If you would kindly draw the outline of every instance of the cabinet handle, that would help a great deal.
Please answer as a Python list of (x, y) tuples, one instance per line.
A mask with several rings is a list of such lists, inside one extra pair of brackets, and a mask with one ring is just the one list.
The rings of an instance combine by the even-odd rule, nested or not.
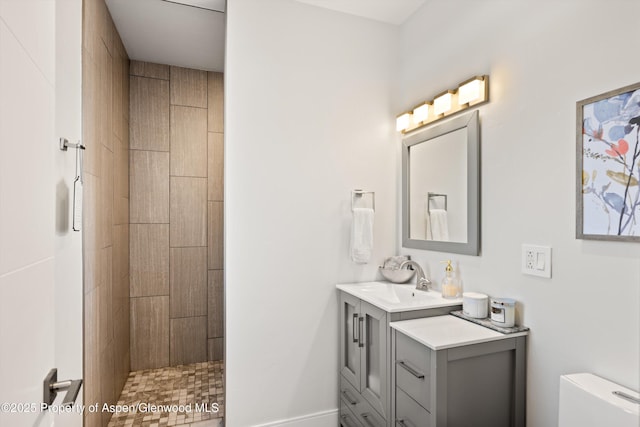
[(398, 424), (402, 427), (408, 427), (404, 420), (405, 419), (397, 419), (396, 422)]
[(403, 361), (397, 361), (398, 366), (399, 365), (407, 371), (414, 376), (419, 379), (424, 379), (425, 375), (421, 372), (417, 371), (411, 367)]
[(358, 337), (359, 347), (364, 347), (364, 344), (362, 340), (363, 333), (363, 329), (364, 317), (359, 317), (359, 332)]
[(356, 405), (358, 402), (349, 395), (347, 390), (342, 390), (342, 394), (347, 400), (351, 405)]
[(356, 313), (353, 314), (352, 329), (353, 343), (358, 343), (359, 341), (359, 335), (357, 338), (356, 334), (357, 328), (358, 314)]
[(370, 419), (369, 420), (370, 414), (366, 413), (362, 414), (361, 415), (364, 420), (365, 420), (367, 425), (371, 427), (376, 427), (376, 423), (375, 425)]
[(640, 404), (640, 399), (634, 397), (624, 392), (620, 391), (613, 391), (612, 394), (617, 396), (618, 397), (626, 400), (636, 404)]
[(340, 424), (344, 424), (345, 427), (353, 427), (353, 424), (350, 419), (351, 417), (347, 414), (342, 414), (340, 418), (342, 419), (342, 423)]

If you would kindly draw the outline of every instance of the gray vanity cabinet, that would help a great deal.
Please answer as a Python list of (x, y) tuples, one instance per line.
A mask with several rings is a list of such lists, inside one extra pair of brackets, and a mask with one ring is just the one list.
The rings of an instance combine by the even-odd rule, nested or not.
[(525, 369), (526, 337), (522, 336), (438, 350), (432, 350), (400, 332), (393, 329), (392, 336), (394, 352), (392, 358), (395, 365), (394, 378), (395, 386), (393, 415), (396, 427), (463, 427), (470, 426), (525, 427)]
[(340, 424), (344, 427), (390, 427), (394, 426), (392, 414), (392, 394), (395, 386), (392, 380), (392, 354), (390, 322), (443, 315), (453, 310), (460, 309), (460, 305), (396, 312), (387, 312), (346, 292), (340, 291), (340, 391)]
[[(365, 426), (385, 427), (388, 410), (388, 395), (389, 391), (388, 374), (388, 346), (390, 338), (386, 312), (374, 306), (351, 295), (341, 292), (340, 303), (340, 336), (341, 344), (340, 361), (341, 383), (341, 403), (345, 404), (354, 414), (347, 412), (346, 415), (354, 415)], [(342, 423), (348, 425), (348, 421), (343, 419)]]

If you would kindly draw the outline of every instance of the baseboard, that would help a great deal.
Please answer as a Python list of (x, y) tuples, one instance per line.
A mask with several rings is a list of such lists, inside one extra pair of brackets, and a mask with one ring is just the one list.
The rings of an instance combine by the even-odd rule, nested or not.
[(330, 427), (339, 425), (339, 413), (338, 409), (330, 410), (306, 415), (267, 423), (254, 426), (255, 427), (278, 427), (282, 426), (293, 427)]

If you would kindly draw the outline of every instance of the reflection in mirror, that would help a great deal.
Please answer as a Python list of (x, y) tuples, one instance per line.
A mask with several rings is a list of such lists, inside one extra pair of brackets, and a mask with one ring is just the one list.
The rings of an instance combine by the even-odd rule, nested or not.
[(406, 136), (403, 142), (403, 246), (407, 247), (465, 254), (477, 255), (479, 250), (479, 134), (478, 111), (474, 112), (422, 130)]
[(417, 144), (409, 147), (410, 199), (410, 225), (409, 230), (411, 239), (446, 241), (467, 243), (467, 181), (467, 128), (462, 128), (436, 138), (431, 139), (428, 143)]

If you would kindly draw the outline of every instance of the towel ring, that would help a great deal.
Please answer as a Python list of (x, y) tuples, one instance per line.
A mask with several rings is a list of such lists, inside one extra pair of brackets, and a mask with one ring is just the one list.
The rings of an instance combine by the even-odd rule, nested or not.
[(371, 206), (374, 212), (375, 212), (375, 192), (373, 191), (366, 191), (359, 189), (354, 189), (356, 190), (352, 190), (351, 205), (352, 211), (355, 209), (356, 199), (362, 198), (363, 196), (367, 194), (371, 194), (371, 199), (372, 206)]
[(447, 211), (447, 196), (446, 194), (442, 194), (429, 192), (427, 195), (427, 209), (430, 215), (431, 211), (430, 206), (430, 203), (431, 199), (437, 197), (443, 197), (444, 199), (444, 210)]

